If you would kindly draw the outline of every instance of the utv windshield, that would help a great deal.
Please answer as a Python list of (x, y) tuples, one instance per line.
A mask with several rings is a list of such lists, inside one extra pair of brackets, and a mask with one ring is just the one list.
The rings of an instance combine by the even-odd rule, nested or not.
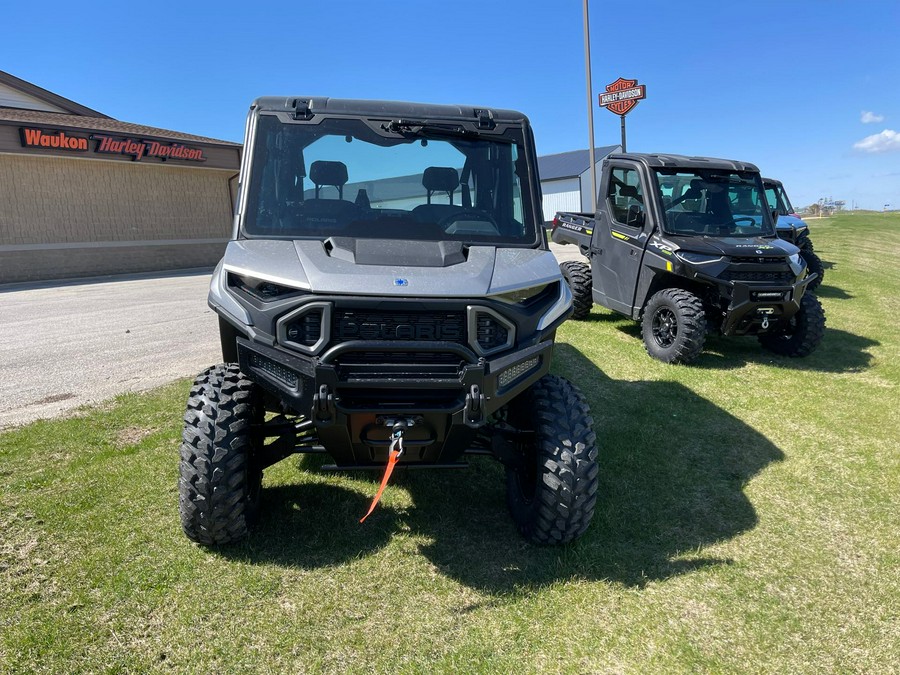
[(328, 118), (317, 124), (282, 123), (276, 115), (261, 115), (258, 121), (243, 224), (244, 233), (251, 236), (322, 239), (333, 236), (387, 239), (421, 240), (532, 246), (540, 242), (529, 197), (531, 189), (521, 130), (509, 130), (502, 136), (482, 135), (453, 123), (422, 124)]
[(700, 235), (715, 236), (748, 237), (774, 235), (770, 218), (767, 213), (760, 179), (756, 173), (700, 169), (694, 170), (677, 170), (656, 169), (664, 215), (664, 230), (670, 235), (695, 236)]
[(782, 185), (775, 183), (766, 183), (766, 187), (765, 191), (768, 204), (771, 209), (776, 210), (779, 215), (784, 216), (791, 215), (795, 212)]

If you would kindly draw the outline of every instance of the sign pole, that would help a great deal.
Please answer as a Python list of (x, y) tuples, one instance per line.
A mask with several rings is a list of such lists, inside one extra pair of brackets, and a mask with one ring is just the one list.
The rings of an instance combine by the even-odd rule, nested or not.
[(591, 213), (596, 214), (597, 193), (594, 143), (593, 109), (593, 99), (591, 77), (590, 43), (589, 30), (588, 0), (583, 0), (584, 47), (585, 55), (586, 79), (589, 137), (589, 155), (591, 187)]
[(625, 114), (620, 115), (621, 125), (621, 139), (622, 151), (623, 153), (627, 152), (626, 145), (626, 129)]

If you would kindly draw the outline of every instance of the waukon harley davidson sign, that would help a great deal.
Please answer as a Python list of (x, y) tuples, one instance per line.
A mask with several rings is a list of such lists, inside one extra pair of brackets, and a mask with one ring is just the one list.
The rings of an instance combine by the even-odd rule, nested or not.
[(157, 158), (163, 161), (170, 159), (199, 162), (205, 162), (206, 158), (202, 149), (189, 147), (177, 142), (167, 143), (141, 139), (91, 134), (89, 138), (70, 134), (64, 131), (22, 127), (20, 131), (22, 147), (54, 149), (77, 152), (89, 151), (89, 140), (95, 143), (93, 150), (98, 154), (120, 154), (139, 162), (143, 157)]
[(206, 160), (201, 149), (191, 148), (178, 143), (165, 144), (154, 141), (139, 140), (128, 138), (119, 139), (112, 137), (93, 134), (92, 138), (98, 142), (95, 149), (96, 153), (121, 154), (131, 156), (133, 160), (138, 161), (143, 157), (156, 157), (164, 160), (170, 158), (201, 162)]
[(608, 109), (616, 114), (624, 116), (636, 106), (639, 100), (646, 98), (646, 89), (644, 85), (639, 85), (637, 80), (630, 80), (619, 77), (615, 82), (606, 85), (606, 92), (599, 95), (599, 105)]

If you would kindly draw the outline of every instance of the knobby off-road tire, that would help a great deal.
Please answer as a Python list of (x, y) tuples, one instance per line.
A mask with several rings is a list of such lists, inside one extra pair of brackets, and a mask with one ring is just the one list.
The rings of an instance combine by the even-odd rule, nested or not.
[(590, 313), (593, 304), (592, 293), (592, 273), (589, 265), (585, 263), (576, 261), (567, 261), (560, 265), (561, 272), (569, 286), (573, 296), (573, 302), (574, 312), (572, 318), (579, 320), (585, 319)]
[(533, 432), (519, 444), (524, 460), (519, 466), (507, 466), (507, 501), (513, 519), (521, 534), (533, 544), (565, 544), (582, 535), (589, 526), (595, 508), (598, 483), (598, 468), (596, 440), (589, 408), (580, 391), (565, 379), (547, 374), (510, 404), (510, 420), (519, 428)]
[(815, 291), (822, 283), (824, 276), (824, 266), (820, 258), (811, 249), (801, 249), (800, 254), (807, 264), (807, 268), (808, 274), (817, 274), (817, 278), (811, 281), (807, 286), (807, 291)]
[(795, 245), (802, 250), (807, 251), (814, 252), (814, 247), (812, 241), (807, 233), (804, 233), (799, 236), (798, 237)]
[(792, 317), (788, 325), (772, 332), (758, 335), (758, 339), (763, 347), (777, 354), (792, 357), (805, 357), (814, 351), (823, 338), (825, 330), (825, 314), (820, 302), (815, 296), (809, 293), (805, 293), (801, 300), (799, 311)]
[(691, 292), (677, 288), (663, 289), (653, 295), (645, 307), (642, 320), (642, 334), (645, 347), (650, 356), (666, 363), (686, 363), (696, 358), (702, 351), (706, 336), (707, 324), (705, 312), (701, 300)]
[(185, 414), (181, 450), (179, 489), (181, 524), (187, 537), (202, 545), (219, 545), (231, 543), (245, 537), (256, 522), (263, 471), (253, 466), (254, 443), (251, 433), (251, 424), (262, 416), (256, 386), (242, 374), (237, 364), (224, 364), (211, 367), (197, 376), (191, 389)]

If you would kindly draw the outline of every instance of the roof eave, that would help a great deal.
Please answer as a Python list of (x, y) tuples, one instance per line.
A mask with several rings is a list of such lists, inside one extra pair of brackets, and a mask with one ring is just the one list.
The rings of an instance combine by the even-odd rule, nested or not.
[(0, 70), (0, 83), (18, 89), (24, 93), (51, 105), (61, 108), (74, 115), (99, 118), (114, 119), (109, 116), (54, 93), (8, 73)]

